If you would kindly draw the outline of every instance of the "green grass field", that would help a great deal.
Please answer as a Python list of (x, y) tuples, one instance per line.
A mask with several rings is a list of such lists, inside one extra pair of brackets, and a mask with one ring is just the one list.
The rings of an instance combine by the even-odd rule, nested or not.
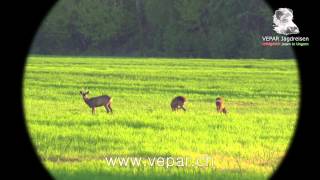
[[(51, 174), (57, 179), (220, 179), (267, 179), (278, 166), (285, 154), (294, 132), (298, 114), (299, 102), (299, 79), (295, 60), (234, 60), (131, 58), (56, 57), (29, 56), (26, 67), (24, 81), (24, 103), (26, 120), (30, 135), (41, 159)], [(118, 164), (114, 167), (107, 164), (106, 157), (188, 157), (195, 159), (205, 156), (211, 156), (213, 164), (207, 167), (191, 166), (186, 167), (134, 166), (123, 167)], [(91, 114), (91, 110), (84, 102), (79, 92), (84, 86), (90, 90), (90, 97), (106, 94), (113, 97), (114, 114), (107, 114), (104, 107), (97, 108), (96, 116)], [(187, 111), (172, 112), (170, 106), (171, 99), (177, 95), (185, 95), (188, 100), (186, 105)], [(223, 96), (226, 101), (226, 106), (229, 112), (227, 116), (216, 113), (214, 101), (217, 96)]]

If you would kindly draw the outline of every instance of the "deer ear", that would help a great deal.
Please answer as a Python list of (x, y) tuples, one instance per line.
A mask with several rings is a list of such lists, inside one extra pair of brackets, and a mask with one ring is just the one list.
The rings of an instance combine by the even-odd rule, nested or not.
[(89, 94), (89, 91), (87, 91), (86, 94)]
[(80, 94), (82, 94), (82, 91), (80, 91)]

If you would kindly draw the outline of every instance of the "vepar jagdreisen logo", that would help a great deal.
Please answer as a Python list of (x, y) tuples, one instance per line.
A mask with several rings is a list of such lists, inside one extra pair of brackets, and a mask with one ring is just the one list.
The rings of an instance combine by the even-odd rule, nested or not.
[(262, 41), (261, 45), (264, 46), (309, 46), (309, 37), (294, 36), (288, 37), (288, 35), (295, 34), (299, 34), (300, 32), (299, 28), (298, 27), (293, 21), (293, 10), (288, 8), (278, 8), (280, 9), (276, 10), (273, 16), (273, 30), (278, 34), (280, 34), (280, 36), (276, 35), (278, 36), (265, 35), (261, 37)]
[(286, 8), (278, 8), (280, 9), (276, 10), (273, 16), (273, 24), (274, 28), (273, 30), (279, 34), (288, 35), (293, 34), (297, 34), (299, 33), (299, 29), (297, 25), (293, 22), (293, 13), (292, 9)]

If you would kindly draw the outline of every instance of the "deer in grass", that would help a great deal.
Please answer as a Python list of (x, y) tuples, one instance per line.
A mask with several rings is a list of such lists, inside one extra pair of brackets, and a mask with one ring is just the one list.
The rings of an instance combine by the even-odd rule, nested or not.
[(216, 100), (216, 108), (217, 112), (227, 114), (227, 111), (224, 104), (224, 100), (223, 97), (217, 97)]
[(179, 109), (183, 109), (185, 112), (186, 110), (184, 106), (185, 102), (186, 102), (186, 98), (183, 96), (178, 96), (174, 98), (171, 102), (171, 107), (172, 111), (175, 111)]
[(89, 91), (80, 91), (80, 93), (82, 96), (85, 103), (91, 108), (92, 108), (92, 114), (95, 114), (96, 107), (104, 106), (108, 114), (110, 111), (112, 114), (111, 102), (112, 104), (112, 98), (110, 96), (104, 95), (90, 98), (88, 97)]

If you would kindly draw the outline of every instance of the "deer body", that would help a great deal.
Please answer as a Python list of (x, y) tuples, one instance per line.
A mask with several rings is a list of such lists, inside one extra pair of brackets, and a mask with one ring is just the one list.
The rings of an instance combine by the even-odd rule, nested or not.
[(106, 95), (94, 97), (90, 98), (88, 97), (89, 91), (85, 92), (80, 91), (80, 93), (82, 96), (84, 101), (92, 110), (92, 114), (95, 114), (95, 110), (97, 106), (98, 107), (104, 106), (108, 114), (110, 111), (112, 114), (111, 102), (112, 104), (112, 99), (111, 97)]
[(216, 108), (217, 112), (223, 113), (226, 114), (227, 112), (227, 111), (224, 104), (224, 99), (222, 97), (218, 97), (217, 99), (216, 97)]
[(185, 112), (186, 110), (184, 107), (185, 101), (186, 103), (186, 98), (182, 96), (178, 96), (176, 97), (172, 100), (171, 105), (172, 111), (175, 111), (179, 109), (183, 109)]

